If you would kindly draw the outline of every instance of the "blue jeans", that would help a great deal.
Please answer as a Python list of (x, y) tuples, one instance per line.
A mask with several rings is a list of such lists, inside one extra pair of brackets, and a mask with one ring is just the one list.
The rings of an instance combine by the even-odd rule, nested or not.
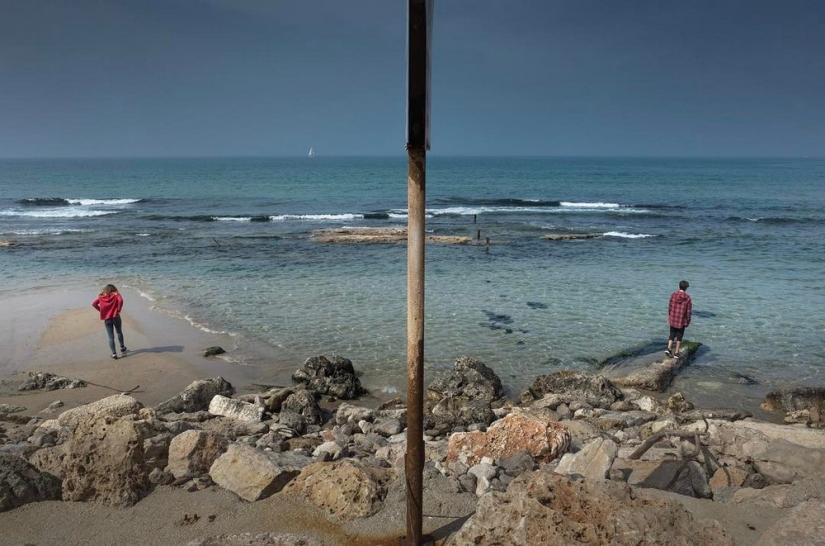
[(122, 330), (122, 324), (121, 317), (119, 316), (112, 319), (105, 319), (104, 324), (107, 332), (109, 344), (112, 354), (116, 354), (116, 348), (114, 340), (114, 332), (116, 330), (120, 346), (122, 351), (125, 350), (125, 347)]

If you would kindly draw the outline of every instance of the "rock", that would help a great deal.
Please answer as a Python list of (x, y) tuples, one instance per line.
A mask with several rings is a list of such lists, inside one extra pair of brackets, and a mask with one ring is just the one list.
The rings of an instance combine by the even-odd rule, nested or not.
[(694, 409), (694, 405), (690, 402), (686, 400), (684, 396), (681, 392), (677, 392), (670, 396), (668, 400), (666, 405), (667, 409), (673, 412), (678, 413)]
[(127, 415), (136, 415), (143, 406), (139, 401), (129, 395), (117, 394), (88, 404), (67, 410), (58, 416), (57, 423), (60, 427), (65, 427), (70, 431), (74, 431), (79, 422), (93, 416), (106, 416), (117, 418)]
[(463, 401), (480, 400), (491, 402), (503, 397), (503, 387), (500, 379), (492, 370), (479, 360), (466, 356), (462, 356), (456, 360), (452, 371), (435, 379), (427, 389), (427, 397), (432, 400), (440, 401), (445, 398)]
[(609, 430), (615, 428), (623, 429), (623, 428), (640, 426), (646, 423), (654, 421), (658, 418), (657, 414), (634, 409), (633, 411), (619, 412), (610, 411), (602, 412), (595, 417), (594, 424), (602, 430)]
[(167, 466), (169, 446), (173, 436), (169, 433), (164, 433), (145, 439), (143, 444), (144, 456), (145, 461), (148, 467), (153, 468), (158, 468), (162, 469)]
[(742, 487), (750, 474), (747, 470), (737, 467), (720, 467), (716, 471), (709, 481), (710, 487), (714, 490), (724, 487)]
[(730, 421), (738, 421), (752, 417), (751, 413), (743, 410), (731, 409), (693, 409), (678, 413), (675, 417), (678, 423), (686, 423), (698, 421), (705, 419), (716, 419)]
[(86, 383), (82, 380), (72, 379), (60, 376), (47, 372), (29, 372), (29, 378), (22, 384), (18, 388), (19, 391), (35, 390), (44, 389), (48, 391), (67, 388), (70, 389), (86, 387)]
[[(533, 470), (536, 468), (536, 464), (533, 458), (528, 451), (521, 451), (510, 456), (502, 458), (499, 463), (503, 473), (509, 476), (516, 477), (527, 471)], [(462, 464), (459, 460), (452, 464)]]
[(447, 450), (447, 463), (458, 460), (470, 466), (477, 464), (486, 456), (494, 459), (505, 458), (526, 450), (536, 461), (549, 462), (568, 450), (570, 439), (570, 433), (564, 425), (543, 420), (524, 412), (519, 411), (510, 414), (504, 418), (493, 423), (486, 432), (455, 433), (450, 437)]
[(260, 451), (250, 446), (233, 444), (212, 464), (208, 474), (216, 484), (248, 501), (260, 500), (280, 491), (290, 481), (299, 474), (301, 469), (310, 462), (309, 458), (290, 453), (278, 454)]
[(340, 459), (343, 455), (343, 451), (340, 445), (333, 441), (327, 441), (315, 448), (312, 456), (321, 458), (323, 461), (336, 460)]
[(481, 496), (491, 488), (492, 482), (499, 472), (496, 467), (488, 463), (480, 463), (468, 469), (468, 474), (472, 475), (476, 477), (476, 484), (475, 493), (477, 496)]
[(361, 382), (355, 375), (355, 371), (350, 360), (339, 356), (334, 356), (331, 360), (324, 356), (312, 356), (305, 360), (304, 367), (292, 373), (292, 380), (298, 383), (305, 383), (307, 388), (321, 394), (326, 394), (342, 400), (350, 400), (368, 392), (361, 386)]
[(680, 358), (665, 358), (651, 362), (649, 362), (650, 355), (642, 358), (643, 366), (636, 365), (618, 366), (605, 372), (613, 383), (619, 387), (636, 388), (649, 391), (662, 392), (668, 387), (681, 368), (689, 364), (701, 344), (697, 342), (686, 342), (681, 345)]
[(426, 402), (425, 427), (432, 430), (450, 431), (456, 427), (473, 425), (479, 423), (486, 425), (492, 422), (495, 418), (489, 401), (483, 400), (465, 400), (446, 397), (432, 405), (432, 400)]
[(547, 472), (529, 472), (513, 480), (505, 493), (493, 492), (479, 498), (476, 511), (458, 531), (448, 539), (447, 545), (482, 544), (516, 545), (533, 544), (608, 544), (620, 546), (646, 544), (686, 544), (706, 546), (734, 545), (717, 521), (696, 519), (676, 501), (654, 499), (639, 491), (635, 493), (624, 483), (600, 480), (572, 481), (558, 474)]
[(825, 544), (825, 507), (825, 503), (821, 500), (809, 500), (795, 507), (788, 515), (781, 519), (766, 531), (757, 543), (757, 546), (794, 546), (821, 545)]
[(15, 508), (24, 504), (46, 500), (59, 500), (61, 496), (61, 481), (51, 474), (41, 472), (35, 467), (19, 457), (12, 455), (0, 455), (0, 512)]
[(323, 420), (322, 412), (317, 402), (313, 393), (304, 389), (300, 389), (287, 397), (283, 402), (281, 408), (281, 413), (294, 413), (301, 416), (306, 424), (321, 424)]
[(186, 546), (323, 546), (323, 543), (317, 538), (304, 535), (299, 535), (283, 533), (275, 533), (266, 532), (262, 533), (244, 533), (232, 535), (222, 535), (189, 541)]
[(665, 410), (662, 405), (659, 401), (654, 398), (650, 396), (641, 396), (630, 403), (634, 404), (639, 410), (650, 412), (657, 413), (661, 413)]
[(595, 375), (583, 372), (561, 371), (551, 374), (538, 376), (532, 386), (521, 394), (521, 401), (526, 404), (532, 401), (543, 398), (547, 393), (561, 394), (586, 401), (591, 406), (603, 408), (609, 408), (611, 404), (622, 398), (622, 393), (612, 382), (601, 375)]
[(210, 414), (220, 416), (226, 417), (249, 423), (256, 423), (262, 420), (264, 408), (263, 407), (227, 397), (222, 395), (215, 395), (209, 404), (208, 410)]
[(296, 391), (290, 387), (285, 388), (275, 389), (268, 392), (264, 397), (264, 404), (267, 411), (274, 414), (281, 412), (281, 408), (284, 401)]
[(378, 512), (387, 493), (387, 485), (393, 475), (392, 470), (367, 466), (353, 460), (346, 459), (338, 462), (328, 463), (316, 463), (305, 467), (294, 481), (287, 486), (286, 491), (302, 493), (313, 503), (335, 520), (344, 521), (370, 516)]
[(206, 475), (209, 471), (212, 464), (227, 450), (229, 443), (226, 438), (214, 432), (198, 430), (188, 430), (174, 437), (169, 445), (167, 471), (171, 473), (175, 479), (187, 479)]
[(145, 429), (133, 420), (104, 415), (89, 415), (79, 421), (67, 446), (67, 453), (64, 460), (63, 501), (96, 501), (118, 507), (127, 507), (134, 504), (148, 493), (151, 485), (148, 478), (151, 469), (145, 464), (143, 448), (145, 437)]
[(39, 449), (29, 456), (28, 461), (42, 473), (47, 473), (56, 477), (62, 481), (64, 477), (63, 464), (67, 451), (67, 443), (55, 446), (47, 447)]
[(386, 438), (392, 436), (401, 432), (402, 430), (401, 422), (397, 419), (391, 418), (380, 418), (373, 424), (372, 431), (381, 436)]
[(57, 412), (59, 408), (63, 407), (64, 403), (60, 400), (56, 400), (48, 405), (49, 406), (38, 413), (45, 414), (52, 414)]
[(203, 352), (203, 356), (206, 357), (218, 355), (226, 353), (226, 352), (222, 347), (218, 346), (207, 347)]
[(825, 387), (798, 387), (794, 388), (782, 389), (768, 393), (761, 406), (764, 410), (778, 410), (789, 412), (803, 410), (810, 410), (810, 407), (825, 408)]
[(336, 424), (340, 425), (353, 422), (359, 422), (363, 420), (370, 421), (374, 420), (374, 411), (368, 408), (351, 405), (347, 403), (342, 403), (336, 412), (335, 419)]
[(192, 413), (208, 409), (211, 399), (216, 395), (231, 396), (234, 391), (232, 385), (221, 377), (216, 377), (212, 378), (200, 379), (191, 383), (184, 391), (160, 404), (155, 409), (158, 414), (179, 413)]
[(0, 404), (0, 414), (7, 414), (21, 412), (26, 410), (27, 408), (25, 407), (7, 404), (3, 403), (4, 404)]
[[(734, 457), (739, 460), (749, 461), (757, 471), (775, 483), (790, 483), (804, 477), (818, 474), (825, 465), (825, 435), (819, 430), (801, 427), (794, 427), (750, 420), (731, 422), (711, 420), (707, 443), (723, 454)], [(705, 423), (695, 423), (684, 427), (689, 430), (704, 431)]]
[(555, 470), (556, 473), (570, 476), (579, 475), (588, 480), (605, 479), (616, 457), (618, 449), (617, 444), (610, 440), (596, 439), (585, 445), (578, 453), (565, 453)]

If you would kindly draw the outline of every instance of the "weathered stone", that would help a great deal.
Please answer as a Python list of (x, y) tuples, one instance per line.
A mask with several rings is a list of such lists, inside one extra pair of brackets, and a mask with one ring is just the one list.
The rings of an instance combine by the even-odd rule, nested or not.
[(168, 465), (166, 469), (177, 479), (185, 479), (202, 476), (208, 473), (212, 464), (219, 457), (227, 450), (229, 443), (226, 438), (214, 432), (198, 430), (188, 430), (173, 438), (169, 445), (168, 454)]
[(264, 408), (257, 405), (230, 398), (220, 395), (215, 395), (212, 399), (209, 405), (208, 410), (210, 414), (239, 420), (244, 422), (253, 423), (261, 421), (263, 414)]
[(583, 400), (594, 407), (609, 408), (611, 404), (622, 398), (622, 393), (612, 382), (601, 375), (595, 375), (583, 372), (567, 371), (561, 371), (556, 373), (538, 376), (533, 384), (521, 394), (521, 401), (526, 404), (542, 398), (549, 393), (568, 395), (574, 398)]
[(448, 431), (459, 426), (466, 426), (480, 423), (485, 425), (491, 423), (495, 418), (489, 401), (483, 400), (464, 400), (445, 397), (433, 405), (432, 400), (427, 403), (429, 410), (425, 416), (425, 426), (430, 429)]
[(148, 493), (150, 486), (148, 476), (151, 470), (145, 463), (143, 448), (145, 437), (145, 428), (133, 420), (105, 415), (88, 415), (78, 423), (67, 447), (67, 454), (64, 460), (63, 501), (96, 501), (119, 507), (130, 507)]
[(390, 469), (370, 467), (353, 460), (346, 459), (338, 462), (328, 463), (315, 463), (304, 468), (296, 479), (286, 487), (286, 491), (302, 493), (312, 502), (334, 519), (340, 521), (346, 521), (356, 518), (367, 517), (378, 512), (387, 493), (387, 485), (393, 474)]
[(383, 437), (389, 437), (399, 433), (402, 431), (402, 427), (401, 423), (398, 419), (388, 418), (379, 418), (373, 425), (373, 432)]
[(0, 414), (7, 414), (21, 412), (26, 410), (28, 408), (9, 404), (2, 403), (0, 406)]
[(813, 407), (821, 408), (825, 407), (825, 387), (796, 387), (794, 388), (782, 389), (768, 393), (761, 407), (767, 410), (779, 410), (787, 412), (803, 410), (809, 410)]
[(218, 355), (226, 353), (226, 352), (222, 347), (218, 346), (207, 347), (203, 352), (203, 356), (206, 357)]
[(694, 405), (690, 402), (686, 400), (684, 396), (681, 392), (677, 392), (669, 397), (666, 405), (667, 409), (673, 412), (678, 413), (694, 409)]
[(709, 481), (710, 487), (715, 490), (724, 487), (742, 487), (750, 474), (747, 470), (737, 467), (720, 467), (716, 471)]
[(699, 421), (706, 419), (716, 419), (730, 421), (736, 421), (746, 419), (752, 417), (751, 413), (743, 410), (731, 409), (693, 409), (684, 411), (675, 415), (676, 420), (680, 423), (685, 423)]
[(447, 462), (459, 460), (470, 466), (477, 464), (485, 455), (494, 459), (508, 457), (522, 451), (528, 451), (537, 461), (548, 462), (563, 454), (569, 447), (570, 433), (564, 425), (539, 419), (534, 416), (519, 411), (510, 414), (506, 417), (493, 423), (486, 432), (455, 433), (450, 437), (447, 450)]
[(273, 389), (264, 395), (264, 404), (267, 411), (271, 413), (280, 413), (283, 402), (296, 391), (290, 387), (285, 387), (287, 388)]
[(475, 493), (477, 496), (481, 496), (491, 488), (492, 482), (498, 473), (497, 468), (491, 464), (487, 463), (481, 463), (468, 468), (468, 474), (472, 475), (476, 477), (476, 484)]
[(336, 411), (335, 422), (339, 425), (352, 422), (358, 422), (363, 420), (372, 421), (374, 417), (374, 411), (368, 408), (351, 405), (347, 403), (342, 403)]
[(337, 460), (341, 458), (344, 452), (341, 446), (337, 443), (333, 441), (328, 441), (316, 447), (313, 453), (313, 457), (318, 457), (325, 461), (333, 460)]
[(43, 473), (20, 457), (0, 454), (0, 512), (12, 509), (24, 504), (46, 500), (58, 500), (61, 496), (61, 484), (59, 479), (49, 473)]
[(250, 446), (233, 444), (211, 465), (209, 476), (216, 484), (248, 501), (260, 500), (280, 491), (290, 481), (300, 473), (300, 469), (312, 460), (293, 453), (284, 453), (278, 454), (260, 451)]
[(664, 409), (663, 405), (659, 401), (654, 398), (650, 396), (641, 396), (630, 402), (639, 409), (643, 411), (658, 413), (662, 413)]
[(598, 479), (605, 479), (617, 454), (618, 448), (614, 441), (601, 439), (596, 439), (585, 445), (578, 453), (566, 453), (561, 459), (554, 472), (568, 476), (579, 475), (589, 480)]
[(161, 468), (167, 467), (169, 446), (172, 439), (172, 435), (168, 433), (164, 433), (145, 439), (143, 444), (144, 452), (144, 458), (147, 465), (151, 468)]
[(474, 544), (522, 545), (527, 544), (607, 544), (616, 545), (661, 544), (686, 544), (706, 546), (729, 545), (734, 544), (719, 524), (712, 520), (697, 520), (676, 501), (661, 500), (646, 496), (643, 491), (634, 492), (624, 483), (599, 480), (572, 481), (558, 474), (546, 472), (528, 472), (511, 482), (505, 493), (495, 492), (483, 496), (479, 499), (476, 512), (446, 543), (451, 546)]
[(47, 372), (29, 372), (29, 378), (23, 384), (18, 387), (18, 391), (36, 390), (43, 389), (50, 391), (60, 389), (70, 389), (86, 387), (85, 381), (60, 376)]
[(215, 377), (213, 378), (200, 379), (191, 383), (184, 391), (160, 404), (156, 408), (157, 414), (178, 413), (191, 413), (206, 410), (215, 395), (231, 396), (234, 390), (231, 384), (221, 377)]
[(336, 355), (330, 359), (324, 356), (309, 357), (304, 363), (304, 367), (293, 373), (292, 377), (293, 381), (306, 384), (307, 388), (321, 394), (326, 394), (341, 399), (353, 399), (366, 392), (356, 375), (351, 360)]
[(820, 546), (825, 544), (825, 503), (821, 500), (808, 500), (797, 506), (786, 516), (777, 522), (762, 535), (756, 546), (802, 546), (815, 545)]
[[(526, 451), (521, 451), (510, 456), (502, 458), (499, 463), (504, 474), (514, 477), (518, 476), (527, 471), (533, 470), (536, 468), (536, 464), (531, 454)], [(454, 463), (455, 465), (462, 464), (459, 460)]]
[(42, 473), (48, 473), (58, 478), (62, 481), (64, 477), (63, 464), (67, 451), (68, 444), (60, 444), (62, 445), (53, 446), (39, 449), (29, 456), (28, 461)]
[(594, 424), (604, 430), (608, 430), (612, 428), (618, 428), (635, 427), (657, 420), (657, 414), (634, 409), (633, 411), (617, 412), (611, 411), (599, 413)]
[(305, 389), (301, 389), (296, 391), (285, 399), (281, 407), (281, 413), (294, 413), (300, 415), (307, 424), (320, 424), (324, 421), (321, 409), (318, 404), (313, 393)]
[(109, 416), (114, 418), (118, 418), (127, 415), (135, 415), (144, 406), (139, 401), (132, 397), (127, 395), (117, 394), (88, 404), (67, 410), (58, 416), (57, 423), (60, 427), (64, 427), (71, 431), (75, 430), (78, 423), (90, 416)]
[(455, 361), (453, 369), (448, 373), (437, 378), (430, 384), (427, 390), (427, 397), (433, 400), (441, 400), (446, 397), (462, 401), (481, 400), (491, 402), (503, 396), (503, 387), (500, 379), (492, 370), (479, 360), (466, 356), (462, 356)]

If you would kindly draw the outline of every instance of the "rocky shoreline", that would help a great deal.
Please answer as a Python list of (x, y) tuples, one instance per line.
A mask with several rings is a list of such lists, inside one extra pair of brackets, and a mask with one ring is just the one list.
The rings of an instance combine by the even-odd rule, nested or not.
[[(744, 411), (695, 407), (679, 393), (663, 399), (653, 389), (644, 391), (614, 369), (598, 374), (565, 371), (538, 377), (514, 402), (506, 398), (498, 375), (477, 359), (461, 357), (451, 371), (435, 378), (427, 388), (425, 408), (425, 514), (452, 519), (456, 524), (435, 540), (445, 544), (738, 544), (815, 544), (825, 533), (825, 436), (820, 419), (825, 389), (806, 388), (770, 393), (764, 408), (787, 413), (785, 426), (755, 420)], [(319, 508), (330, 522), (352, 530), (365, 521), (403, 521), (406, 409), (400, 399), (369, 408), (354, 402), (365, 393), (350, 361), (343, 357), (311, 357), (293, 375), (294, 385), (240, 395), (220, 376), (197, 380), (181, 393), (153, 407), (147, 407), (125, 393), (64, 411), (55, 403), (38, 416), (27, 416), (23, 406), (0, 405), (0, 511), (13, 510), (29, 503), (52, 500), (91, 502), (125, 509), (146, 500), (156, 488), (171, 487), (192, 492), (221, 488), (252, 504), (279, 495), (298, 495)], [(698, 517), (681, 499), (704, 503), (703, 513), (770, 508), (785, 515), (767, 528), (755, 518), (750, 529), (733, 529), (712, 518)], [(324, 544), (322, 538), (308, 534), (235, 534), (203, 537), (189, 544)], [(655, 361), (640, 376), (672, 377), (696, 349), (686, 348), (680, 358)], [(33, 374), (25, 388), (83, 388), (69, 379)]]

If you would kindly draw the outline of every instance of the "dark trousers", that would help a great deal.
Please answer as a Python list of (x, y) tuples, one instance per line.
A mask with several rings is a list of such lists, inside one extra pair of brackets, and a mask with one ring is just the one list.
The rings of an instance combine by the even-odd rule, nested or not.
[(122, 321), (120, 315), (112, 319), (105, 319), (104, 324), (107, 332), (109, 344), (112, 354), (116, 354), (116, 347), (114, 339), (114, 334), (116, 330), (121, 350), (125, 347), (122, 330)]

